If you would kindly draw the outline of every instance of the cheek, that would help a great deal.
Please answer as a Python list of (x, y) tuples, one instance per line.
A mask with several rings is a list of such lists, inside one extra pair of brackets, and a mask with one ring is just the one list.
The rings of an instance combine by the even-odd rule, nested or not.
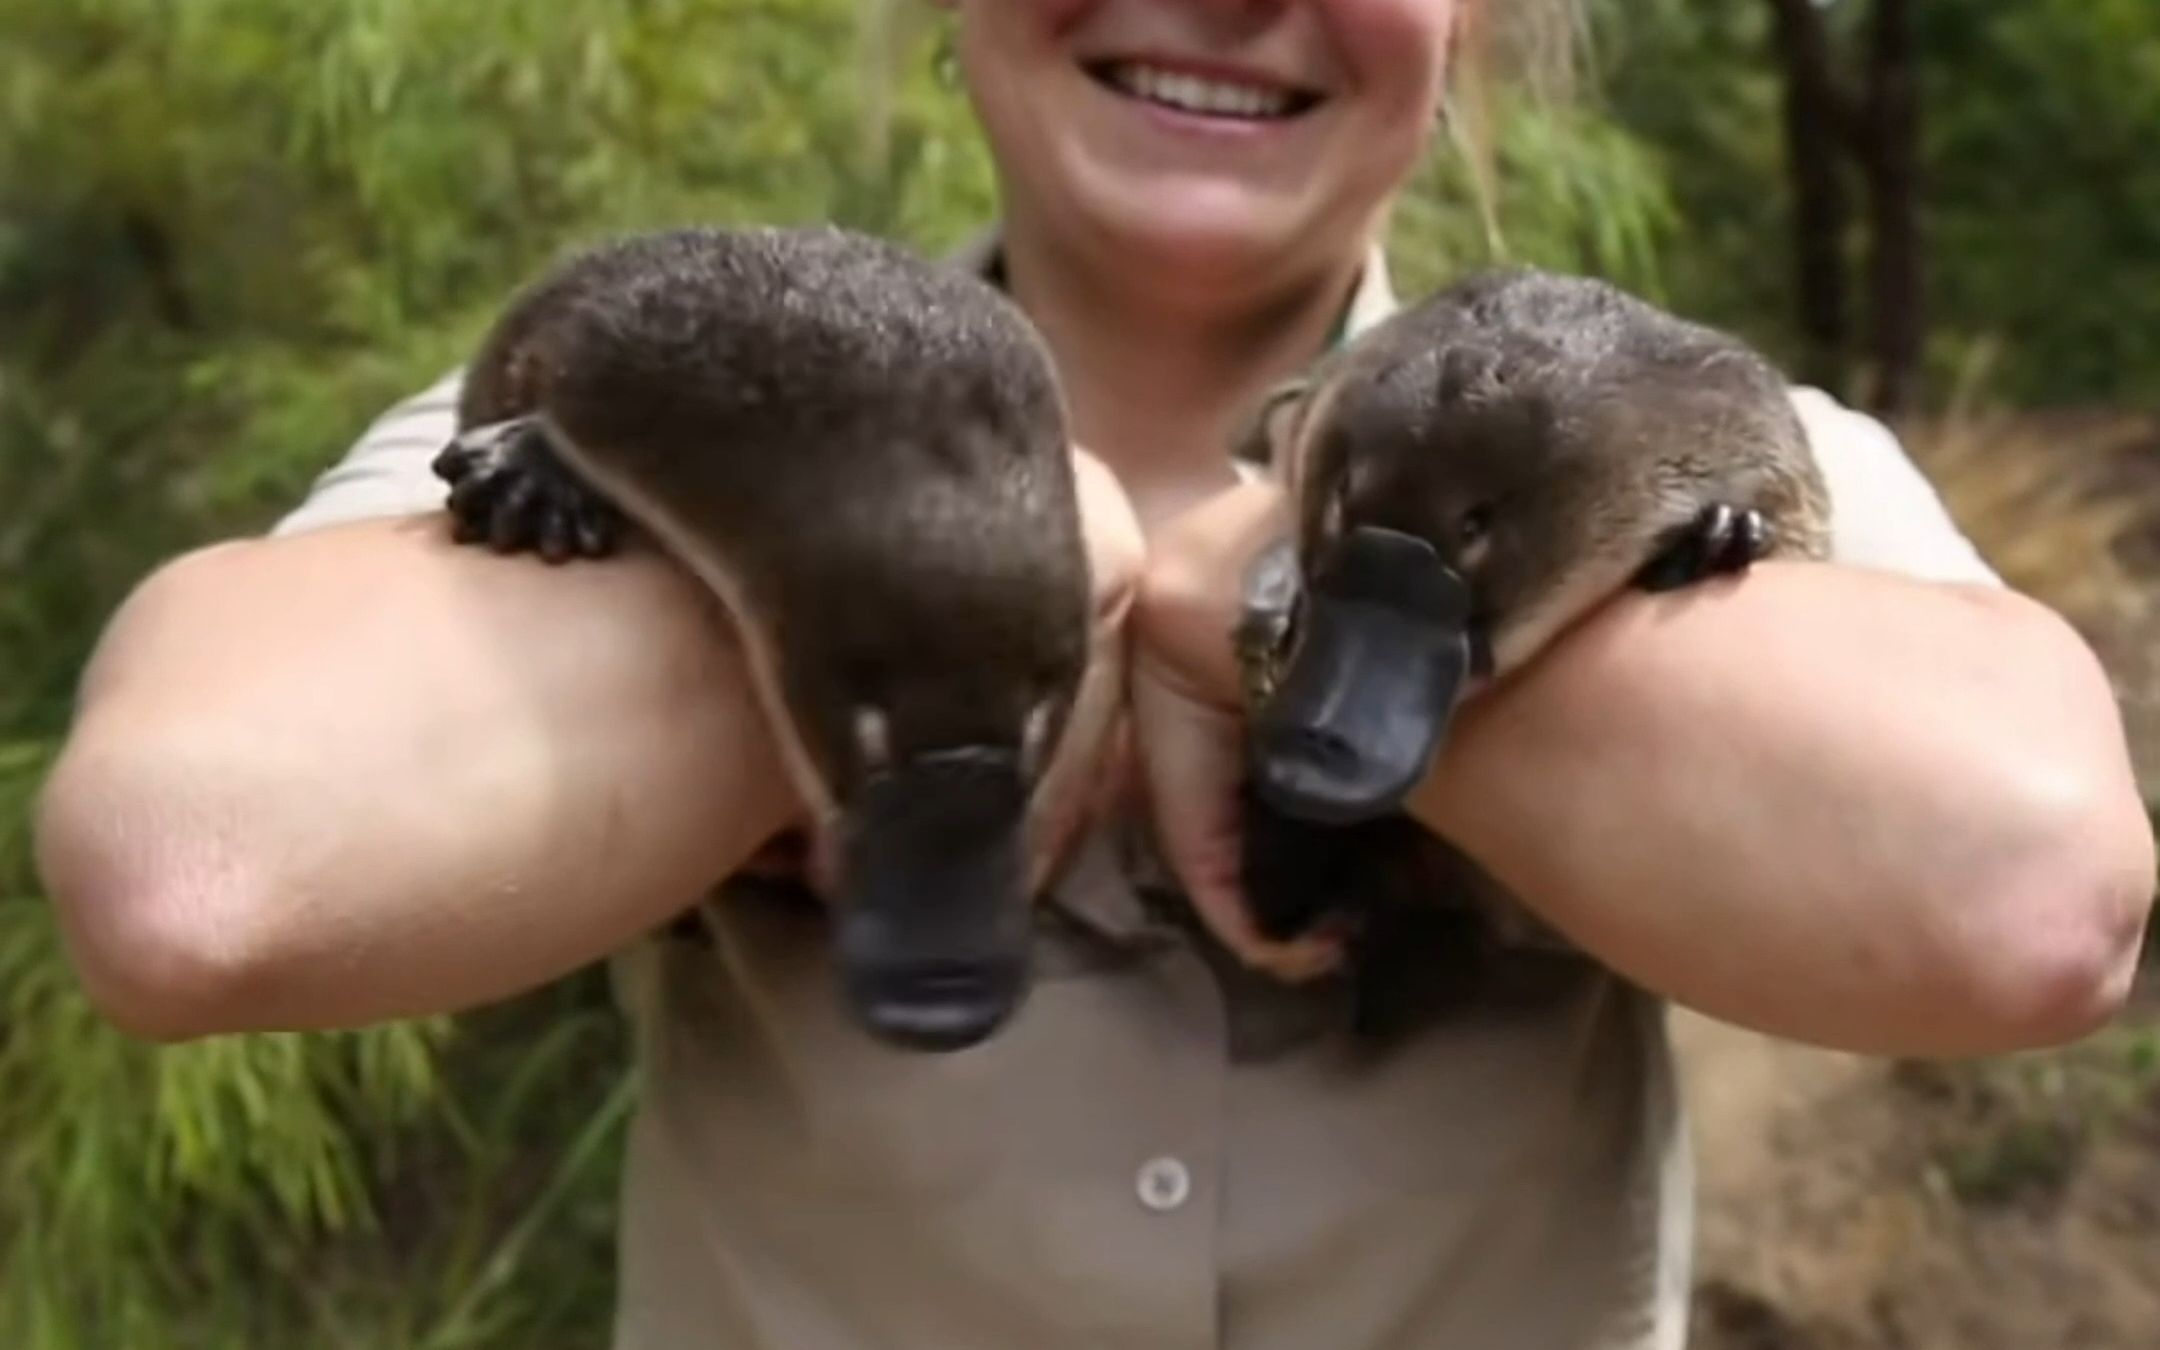
[(957, 52), (972, 76), (994, 80), (1011, 77), (1024, 79), (1029, 69), (1057, 50), (1064, 37), (1096, 7), (1095, 0), (961, 0), (957, 7)]
[(1327, 19), (1346, 61), (1377, 101), (1389, 104), (1389, 113), (1429, 120), (1444, 83), (1451, 37), (1463, 9), (1457, 0), (1324, 0)]
[(1076, 28), (1104, 6), (1103, 0), (1006, 0), (1017, 8), (1032, 9), (1036, 21), (1048, 32), (1061, 36)]
[(1036, 133), (1029, 90), (1046, 60), (1056, 49), (1029, 6), (1010, 0), (970, 0), (962, 6), (955, 47), (960, 73), (975, 114), (992, 145), (1005, 152), (1026, 155), (1028, 142)]
[(988, 26), (1027, 36), (1038, 42), (1066, 37), (1105, 7), (1106, 0), (953, 0), (951, 7), (957, 10), (965, 24), (977, 28)]

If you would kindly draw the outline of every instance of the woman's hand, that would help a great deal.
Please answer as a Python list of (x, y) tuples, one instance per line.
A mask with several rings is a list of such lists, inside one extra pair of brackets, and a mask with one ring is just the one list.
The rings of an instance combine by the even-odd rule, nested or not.
[(1038, 889), (1078, 840), (1082, 827), (1109, 808), (1118, 788), (1123, 701), (1128, 669), (1128, 619), (1140, 587), (1147, 549), (1138, 519), (1114, 475), (1094, 455), (1075, 449), (1075, 473), (1092, 583), (1092, 622), (1089, 665), (1065, 732), (1035, 798), (1038, 826), (1031, 884)]
[(1339, 940), (1312, 934), (1286, 943), (1269, 940), (1256, 929), (1246, 904), (1241, 879), (1241, 825), (1238, 790), (1243, 764), (1241, 688), (1231, 642), (1246, 565), (1287, 526), (1281, 492), (1271, 484), (1251, 484), (1213, 498), (1163, 527), (1154, 540), (1135, 618), (1130, 685), (1135, 734), (1160, 847), (1198, 913), (1217, 938), (1246, 963), (1288, 980), (1305, 980), (1334, 969), (1342, 956)]

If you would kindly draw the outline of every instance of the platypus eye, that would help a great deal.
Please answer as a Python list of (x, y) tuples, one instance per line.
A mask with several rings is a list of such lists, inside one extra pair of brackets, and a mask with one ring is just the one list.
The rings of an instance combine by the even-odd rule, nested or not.
[(883, 709), (863, 704), (854, 710), (854, 727), (857, 753), (862, 771), (869, 773), (880, 772), (890, 767), (892, 755), (889, 721)]
[(1022, 773), (1031, 786), (1046, 769), (1053, 746), (1052, 737), (1065, 710), (1058, 695), (1052, 694), (1030, 708), (1025, 716), (1021, 732), (1020, 746)]
[(1466, 547), (1483, 542), (1490, 532), (1494, 510), (1490, 503), (1481, 503), (1466, 510), (1457, 522), (1457, 541), (1459, 545)]

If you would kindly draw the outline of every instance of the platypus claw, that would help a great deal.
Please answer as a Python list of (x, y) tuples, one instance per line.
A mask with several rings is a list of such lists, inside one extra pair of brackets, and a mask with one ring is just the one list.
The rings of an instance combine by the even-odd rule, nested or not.
[(1768, 553), (1771, 541), (1770, 525), (1760, 511), (1716, 503), (1704, 508), (1694, 520), (1669, 532), (1654, 557), (1636, 576), (1639, 588), (1654, 592), (1677, 589), (1717, 575), (1741, 573)]
[(499, 553), (534, 551), (551, 564), (576, 556), (600, 558), (614, 551), (623, 529), (623, 518), (609, 502), (583, 485), (562, 462), (538, 418), (521, 418), (469, 430), (450, 443), (433, 461), (433, 472), (451, 486), (447, 505), (454, 522), (453, 538), (460, 544), (484, 544)]

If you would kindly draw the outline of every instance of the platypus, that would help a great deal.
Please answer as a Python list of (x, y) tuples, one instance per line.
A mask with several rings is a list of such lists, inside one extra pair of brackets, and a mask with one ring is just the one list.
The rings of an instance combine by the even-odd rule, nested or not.
[[(1294, 533), (1255, 562), (1236, 638), (1249, 712), (1245, 885), (1261, 932), (1287, 939), (1331, 913), (1351, 920), (1350, 970), (1369, 1024), (1389, 1023), (1418, 1002), (1402, 985), (1436, 978), (1411, 929), (1461, 945), (1501, 917), (1497, 886), (1399, 811), (1429, 769), (1459, 701), (1520, 668), (1574, 622), (1625, 589), (1671, 590), (1769, 558), (1821, 558), (1828, 549), (1828, 495), (1781, 373), (1741, 339), (1680, 318), (1600, 280), (1526, 269), (1486, 272), (1427, 297), (1339, 349), (1265, 405), (1243, 455), (1267, 461), (1291, 497)], [(1541, 928), (1518, 910), (1507, 916), (1526, 933)]]
[(1030, 930), (1030, 807), (1064, 730), (1086, 667), (1091, 593), (1060, 387), (1034, 327), (987, 283), (884, 240), (826, 227), (674, 230), (619, 239), (577, 254), (516, 297), (486, 336), (465, 376), (457, 439), (437, 457), (459, 541), (560, 560), (613, 553), (628, 526), (643, 533), (714, 591), (741, 635), (756, 690), (812, 817), (821, 874), (830, 878), (841, 985), (850, 1012), (871, 1033), (903, 1047), (953, 1051), (992, 1035), (1024, 998)]

